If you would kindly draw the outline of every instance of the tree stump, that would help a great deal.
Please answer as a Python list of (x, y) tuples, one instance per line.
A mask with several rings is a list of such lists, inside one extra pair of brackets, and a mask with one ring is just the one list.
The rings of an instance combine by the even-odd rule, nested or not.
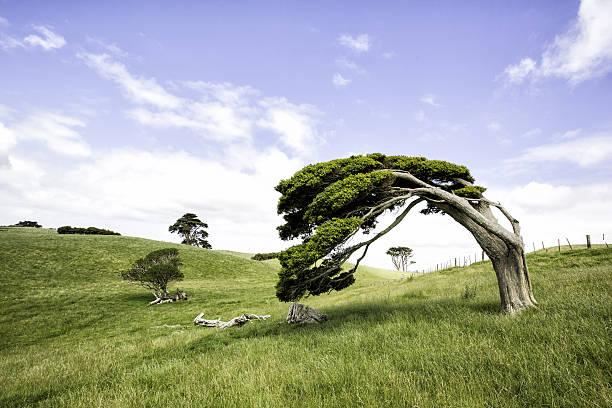
[(166, 303), (178, 301), (183, 300), (187, 300), (188, 298), (187, 294), (183, 291), (179, 290), (176, 291), (178, 292), (159, 296), (155, 293), (153, 294), (157, 297), (154, 301), (150, 302), (149, 305), (153, 305)]
[(229, 321), (225, 322), (221, 321), (220, 319), (212, 320), (203, 319), (202, 317), (205, 313), (200, 313), (194, 320), (194, 325), (199, 325), (207, 327), (220, 327), (218, 328), (237, 327), (242, 326), (250, 320), (265, 320), (272, 316), (268, 315), (260, 316), (252, 314), (244, 314), (240, 316), (234, 318)]
[(320, 323), (327, 320), (328, 318), (327, 314), (319, 313), (314, 309), (306, 305), (301, 304), (297, 303), (290, 303), (288, 314), (286, 320), (287, 323)]

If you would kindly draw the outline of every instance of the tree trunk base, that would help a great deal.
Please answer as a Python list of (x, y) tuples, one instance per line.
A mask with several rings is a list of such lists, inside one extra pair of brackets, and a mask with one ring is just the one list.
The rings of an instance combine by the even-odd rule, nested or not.
[(250, 320), (265, 320), (271, 317), (270, 315), (259, 316), (252, 314), (244, 314), (240, 316), (234, 318), (229, 321), (224, 322), (219, 319), (215, 320), (211, 320), (203, 319), (202, 317), (205, 313), (200, 313), (194, 320), (194, 325), (198, 325), (208, 327), (217, 327), (221, 328), (236, 327), (242, 326)]
[(177, 290), (177, 292), (176, 293), (168, 294), (161, 296), (156, 295), (158, 294), (153, 294), (157, 297), (156, 298), (155, 300), (149, 303), (149, 305), (154, 305), (166, 303), (179, 301), (182, 300), (187, 300), (188, 298), (187, 294), (183, 291)]
[(323, 314), (318, 312), (314, 309), (306, 305), (301, 304), (297, 303), (290, 303), (288, 314), (286, 320), (287, 323), (320, 323), (327, 320), (328, 318), (327, 314)]

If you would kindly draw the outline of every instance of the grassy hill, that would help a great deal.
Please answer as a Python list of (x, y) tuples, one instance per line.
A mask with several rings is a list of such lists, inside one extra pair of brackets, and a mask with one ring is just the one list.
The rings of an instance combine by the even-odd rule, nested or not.
[[(275, 300), (274, 287), (278, 266), (274, 261), (256, 262), (241, 254), (207, 250), (130, 237), (58, 235), (52, 230), (13, 228), (0, 232), (0, 331), (0, 407), (38, 406), (55, 407), (145, 407), (152, 406), (233, 407), (283, 407), (416, 406), (420, 407), (471, 406), (575, 406), (612, 407), (612, 248), (529, 254), (528, 261), (539, 309), (514, 317), (499, 316), (499, 295), (490, 262), (481, 262), (466, 268), (454, 268), (408, 280), (390, 281), (395, 274), (370, 268), (359, 269), (356, 284), (345, 291), (303, 300), (331, 318), (322, 325), (290, 326), (282, 323), (288, 306)], [(189, 294), (190, 301), (147, 307), (152, 295), (119, 279), (119, 271), (152, 250), (174, 246), (180, 249), (185, 280), (177, 285)], [(251, 322), (243, 327), (223, 330), (192, 326), (192, 319), (201, 311), (209, 318), (229, 319), (245, 312), (272, 315), (271, 320)], [(163, 327), (180, 324), (180, 328)]]

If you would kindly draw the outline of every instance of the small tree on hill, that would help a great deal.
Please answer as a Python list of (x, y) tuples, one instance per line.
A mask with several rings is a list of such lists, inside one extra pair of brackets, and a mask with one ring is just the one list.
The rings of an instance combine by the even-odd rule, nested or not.
[(413, 256), (413, 250), (408, 247), (404, 247), (398, 246), (396, 247), (392, 247), (387, 250), (386, 254), (391, 256), (392, 261), (397, 271), (407, 272), (408, 266), (416, 262), (408, 260)]
[(211, 249), (211, 245), (207, 240), (208, 234), (205, 230), (209, 226), (204, 222), (202, 222), (194, 213), (186, 213), (168, 228), (171, 233), (177, 233), (183, 237), (182, 244), (201, 247), (207, 249)]
[(129, 282), (146, 288), (152, 290), (156, 299), (151, 304), (164, 303), (168, 301), (182, 300), (187, 298), (184, 292), (177, 290), (176, 294), (168, 294), (167, 289), (168, 283), (172, 281), (179, 281), (183, 279), (184, 275), (179, 269), (182, 264), (178, 256), (179, 252), (174, 248), (167, 248), (154, 251), (143, 258), (137, 260), (130, 269), (121, 273), (121, 277)]

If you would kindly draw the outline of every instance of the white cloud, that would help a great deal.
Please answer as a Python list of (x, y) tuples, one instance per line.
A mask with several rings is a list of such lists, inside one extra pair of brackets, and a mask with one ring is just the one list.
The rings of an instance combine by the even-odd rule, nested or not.
[(385, 59), (391, 59), (395, 57), (396, 55), (396, 53), (392, 51), (387, 51), (389, 52), (385, 52), (382, 54), (380, 55)]
[(177, 108), (182, 103), (181, 99), (169, 93), (152, 78), (135, 77), (129, 73), (125, 65), (114, 60), (107, 54), (99, 54), (81, 53), (76, 55), (85, 62), (89, 67), (94, 69), (103, 77), (118, 83), (128, 98), (134, 102), (151, 105), (160, 108)]
[(32, 34), (24, 38), (24, 42), (34, 47), (39, 46), (47, 51), (62, 48), (66, 43), (64, 37), (53, 32), (44, 26), (33, 26), (33, 29), (42, 35), (42, 37), (38, 35)]
[(438, 97), (434, 94), (427, 94), (420, 98), (421, 102), (432, 106), (435, 107), (439, 107), (443, 106), (437, 101)]
[(507, 67), (503, 75), (510, 83), (520, 83), (529, 78), (535, 79), (547, 77), (557, 77), (566, 79), (575, 84), (596, 77), (605, 75), (612, 72), (612, 12), (612, 3), (608, 0), (582, 0), (578, 12), (577, 19), (568, 31), (556, 37), (543, 53), (539, 66), (532, 58), (524, 58), (518, 64)]
[(20, 47), (24, 47), (24, 44), (19, 40), (15, 38), (2, 34), (0, 38), (0, 48), (6, 51), (7, 50)]
[(126, 51), (122, 50), (116, 43), (108, 43), (97, 38), (87, 36), (86, 39), (88, 42), (96, 45), (115, 55), (121, 57), (126, 58), (130, 55)]
[(573, 139), (574, 138), (578, 136), (582, 131), (582, 129), (578, 128), (579, 129), (570, 130), (558, 135), (558, 139), (563, 140)]
[(364, 69), (356, 63), (354, 61), (350, 60), (345, 57), (339, 57), (341, 58), (336, 59), (336, 64), (345, 69), (356, 73), (362, 75), (366, 73), (365, 69)]
[(493, 121), (487, 124), (487, 129), (493, 132), (499, 132), (502, 128), (501, 124), (499, 122)]
[(0, 224), (13, 223), (15, 219), (31, 215), (45, 226), (54, 227), (63, 225), (98, 226), (116, 230), (124, 234), (163, 240), (178, 240), (167, 231), (170, 224), (185, 212), (194, 212), (209, 224), (210, 237), (214, 248), (253, 252), (269, 252), (288, 246), (279, 239), (275, 228), (281, 221), (276, 214), (277, 193), (274, 188), (281, 178), (288, 177), (304, 165), (300, 160), (290, 158), (284, 153), (274, 148), (256, 150), (249, 147), (240, 151), (234, 146), (229, 157), (201, 158), (185, 152), (151, 152), (134, 149), (99, 151), (88, 161), (55, 163), (37, 160), (17, 154), (11, 158), (13, 166), (9, 169), (0, 168), (0, 189), (11, 192), (0, 203)]
[[(252, 142), (256, 133), (262, 131), (270, 131), (279, 136), (279, 143), (299, 154), (310, 152), (317, 139), (316, 124), (319, 111), (310, 104), (294, 104), (283, 98), (260, 97), (260, 92), (248, 86), (238, 86), (228, 83), (213, 83), (202, 81), (179, 81), (171, 84), (175, 93), (171, 93), (153, 78), (138, 77), (130, 73), (124, 65), (114, 60), (109, 55), (79, 54), (80, 58), (103, 77), (117, 83), (121, 88), (128, 99), (140, 106), (127, 111), (128, 117), (143, 125), (159, 128), (179, 128), (191, 130), (210, 140), (224, 143), (245, 142)], [(177, 96), (178, 92), (191, 94), (188, 96)]]
[(348, 34), (342, 34), (338, 39), (338, 43), (356, 52), (361, 53), (366, 52), (370, 50), (371, 46), (370, 38), (368, 34), (361, 34), (355, 37)]
[(6, 27), (10, 26), (10, 25), (9, 21), (5, 18), (1, 16), (0, 17), (0, 26)]
[(595, 165), (607, 160), (612, 159), (612, 137), (608, 135), (598, 135), (571, 140), (564, 142), (542, 145), (529, 148), (520, 156), (505, 161), (507, 165), (514, 166), (519, 166), (532, 163), (551, 162), (568, 162), (576, 164), (582, 167), (586, 167)]
[(270, 130), (276, 133), (280, 136), (280, 141), (286, 146), (299, 153), (307, 153), (313, 150), (314, 145), (318, 138), (315, 128), (316, 122), (314, 118), (318, 115), (318, 111), (313, 106), (304, 104), (300, 105), (296, 105), (289, 102), (284, 98), (265, 98), (258, 103), (264, 109), (262, 118), (256, 124), (262, 128)]
[(91, 149), (76, 129), (86, 127), (85, 123), (76, 118), (49, 112), (39, 112), (28, 117), (24, 120), (15, 124), (9, 128), (16, 141), (36, 141), (43, 142), (49, 150), (62, 154), (70, 156), (85, 157), (91, 155)]
[(541, 135), (542, 134), (542, 130), (539, 128), (534, 128), (525, 132), (522, 136), (524, 138), (530, 138)]
[(332, 79), (333, 84), (337, 87), (344, 87), (348, 85), (351, 81), (351, 79), (345, 78), (339, 73), (335, 73)]
[(509, 66), (504, 70), (504, 74), (507, 80), (512, 83), (520, 83), (522, 82), (531, 75), (537, 72), (536, 62), (530, 58), (523, 58), (518, 64)]

